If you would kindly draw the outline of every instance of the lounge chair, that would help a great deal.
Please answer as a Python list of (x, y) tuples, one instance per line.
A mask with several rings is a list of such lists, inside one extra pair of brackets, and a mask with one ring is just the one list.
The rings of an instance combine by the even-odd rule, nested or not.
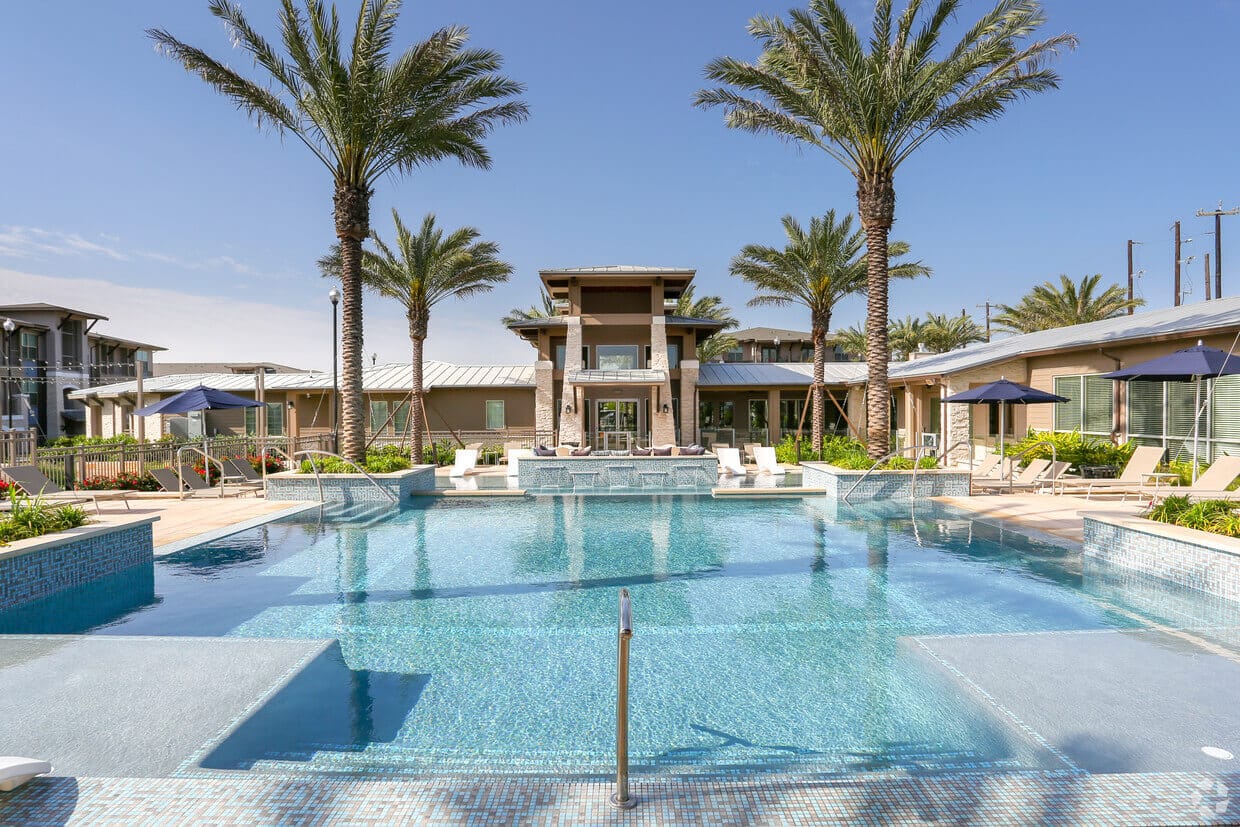
[(755, 449), (763, 446), (759, 443), (743, 443), (744, 458), (747, 464), (754, 464), (756, 460)]
[(478, 454), (478, 449), (466, 449), (462, 448), (455, 451), (455, 458), (453, 467), (450, 472), (449, 477), (461, 477), (473, 472), (476, 466)]
[(131, 509), (127, 497), (133, 492), (118, 490), (96, 491), (68, 491), (49, 479), (33, 465), (0, 467), (0, 474), (2, 474), (29, 496), (38, 497), (50, 502), (93, 502), (97, 512), (101, 514), (100, 501), (120, 499), (125, 503), (126, 509)]
[(735, 448), (721, 448), (716, 451), (719, 463), (719, 473), (732, 476), (745, 476), (745, 470), (741, 462), (740, 455), (740, 450)]
[(1113, 479), (1083, 479), (1061, 480), (1059, 487), (1061, 493), (1070, 494), (1078, 493), (1083, 489), (1087, 500), (1095, 492), (1120, 493), (1126, 498), (1129, 493), (1141, 494), (1150, 476), (1154, 474), (1166, 449), (1155, 446), (1141, 446), (1136, 449), (1126, 465), (1120, 477)]
[(149, 469), (147, 471), (166, 492), (181, 494), (187, 489), (174, 470), (167, 468), (159, 468), (157, 469)]
[(1142, 489), (1142, 493), (1157, 499), (1175, 495), (1183, 495), (1195, 500), (1220, 499), (1240, 499), (1240, 491), (1230, 491), (1226, 489), (1240, 474), (1240, 456), (1222, 456), (1201, 473), (1196, 482), (1188, 486), (1147, 486)]
[(773, 447), (764, 447), (760, 446), (754, 449), (755, 458), (759, 474), (766, 474), (774, 476), (781, 476), (786, 473), (785, 469), (779, 463), (776, 456), (776, 449)]
[(52, 773), (52, 767), (50, 763), (35, 759), (13, 756), (0, 756), (0, 791), (9, 792), (24, 784), (37, 776)]
[(974, 484), (983, 485), (994, 484), (1009, 481), (1017, 471), (1016, 464), (1010, 457), (996, 457), (996, 461), (990, 468), (987, 474), (974, 474), (971, 479)]
[(972, 475), (977, 478), (986, 478), (992, 475), (1002, 458), (1002, 455), (995, 453), (985, 456), (975, 469), (971, 469)]
[(1044, 459), (1032, 459), (1021, 472), (1012, 479), (988, 480), (973, 480), (973, 486), (987, 491), (1004, 490), (1018, 487), (1025, 489), (1039, 485), (1039, 479), (1050, 467), (1052, 461)]
[(225, 458), (221, 462), (225, 471), (223, 479), (240, 486), (257, 494), (257, 491), (265, 487), (265, 482), (262, 476), (256, 472), (247, 459)]
[[(214, 490), (205, 479), (191, 466), (182, 464), (180, 467), (180, 475), (181, 479), (185, 485), (191, 492), (208, 491)], [(221, 487), (219, 496), (223, 497), (223, 490)]]

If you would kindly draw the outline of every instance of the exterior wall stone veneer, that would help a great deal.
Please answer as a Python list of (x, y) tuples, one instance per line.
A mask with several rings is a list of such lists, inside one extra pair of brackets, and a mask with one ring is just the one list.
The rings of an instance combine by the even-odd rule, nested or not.
[[(964, 441), (971, 446), (973, 436), (970, 430), (971, 409), (977, 408), (984, 417), (989, 406), (948, 403), (943, 405), (944, 429), (946, 443), (943, 448), (954, 447), (945, 460), (958, 465), (968, 464), (970, 457), (970, 448), (964, 446), (956, 447), (959, 442)], [(1026, 383), (1028, 378), (1025, 361), (1020, 359), (951, 374), (945, 378), (944, 397), (951, 396), (969, 389), (973, 386), (996, 381), (1002, 377), (1015, 382)], [(1011, 442), (1020, 439), (1021, 433), (1014, 427)], [(1011, 417), (1006, 424), (1012, 426)]]
[(535, 369), (535, 425), (536, 439), (550, 443), (554, 442), (555, 419), (554, 372), (553, 362), (544, 360), (536, 362)]
[(1232, 601), (1240, 602), (1240, 540), (1136, 517), (1113, 517), (1100, 515), (1084, 515), (1083, 555), (1117, 567), (1125, 568)]
[(518, 485), (526, 490), (609, 490), (615, 488), (636, 489), (657, 489), (680, 488), (707, 491), (718, 483), (718, 459), (713, 455), (708, 454), (698, 457), (652, 457), (630, 456), (602, 457), (521, 457), (518, 470)]
[[(695, 393), (699, 376), (699, 367), (700, 363), (696, 360), (682, 360), (679, 367), (681, 375), (680, 389), (681, 435), (680, 445), (687, 445), (695, 444), (698, 439), (698, 413)], [(778, 404), (774, 410), (778, 412)]]
[(6, 610), (137, 566), (153, 564), (153, 524), (159, 517), (134, 517), (119, 524), (93, 525), (17, 542), (0, 548), (0, 610)]
[[(800, 464), (802, 471), (802, 485), (809, 488), (824, 488), (827, 497), (837, 499), (842, 497), (865, 475), (866, 471), (842, 469), (823, 462), (804, 462)], [(872, 473), (850, 496), (856, 499), (910, 499), (913, 495), (912, 487), (914, 475), (911, 471), (880, 471)], [(916, 497), (953, 496), (970, 496), (970, 473), (960, 471), (919, 469), (916, 474)]]
[(566, 380), (571, 372), (585, 369), (581, 354), (583, 342), (581, 320), (579, 316), (568, 316), (566, 320), (566, 340), (564, 372), (565, 379), (562, 384), (562, 397), (559, 405), (560, 417), (559, 444), (571, 443), (581, 445), (584, 441), (584, 420), (576, 396), (576, 385)]
[[(359, 474), (320, 474), (324, 500), (328, 502), (360, 503), (387, 502), (387, 498), (365, 477)], [(267, 499), (271, 501), (319, 501), (319, 490), (314, 473), (282, 472), (267, 476)], [(421, 465), (407, 470), (386, 474), (371, 474), (371, 478), (400, 501), (407, 499), (414, 491), (433, 490), (435, 486), (434, 465)]]
[[(650, 409), (650, 420), (651, 445), (672, 445), (676, 442), (674, 418), (671, 412), (665, 413), (661, 410), (663, 405), (671, 405), (672, 399), (666, 329), (666, 318), (662, 316), (654, 316), (651, 321), (651, 355), (649, 368), (662, 371), (668, 378), (662, 383), (657, 401), (652, 398)], [(688, 412), (682, 409), (682, 419), (688, 414), (696, 415), (696, 412)]]

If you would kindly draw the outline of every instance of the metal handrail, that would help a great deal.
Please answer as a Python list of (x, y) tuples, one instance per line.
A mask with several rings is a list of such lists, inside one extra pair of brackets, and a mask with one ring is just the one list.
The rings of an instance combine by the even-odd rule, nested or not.
[(293, 467), (294, 462), (291, 456), (282, 449), (275, 446), (263, 446), (260, 452), (260, 459), (262, 466), (262, 471), (265, 482), (267, 476), (266, 457), (271, 451), (280, 454), (284, 459), (290, 470), (294, 470)]
[[(1014, 478), (1016, 477), (1014, 466), (1016, 460), (1035, 448), (1045, 445), (1049, 445), (1052, 452), (1052, 462), (1050, 470), (1054, 471), (1055, 466), (1057, 463), (1057, 452), (1054, 442), (1049, 440), (1041, 440), (1026, 447), (1026, 448), (1010, 457), (1013, 465), (1009, 472), (1008, 479), (1008, 488), (1009, 494), (1013, 492)], [(1052, 494), (1055, 494), (1055, 484), (1058, 476), (1051, 477), (1051, 486)]]
[(619, 590), (619, 615), (617, 669), (617, 716), (616, 759), (616, 792), (609, 797), (609, 803), (617, 808), (630, 809), (636, 806), (636, 801), (629, 793), (628, 743), (629, 648), (633, 632), (630, 592), (626, 587)]
[(876, 461), (848, 490), (841, 498), (846, 504), (851, 504), (848, 499), (855, 489), (882, 465), (889, 460), (910, 450), (914, 451), (911, 499), (916, 499), (917, 468), (921, 452), (932, 450), (934, 446), (914, 445), (894, 450)]
[(226, 472), (220, 459), (212, 457), (203, 449), (193, 445), (186, 445), (178, 448), (176, 454), (178, 480), (181, 490), (178, 494), (180, 499), (184, 499), (184, 480), (182, 472), (183, 464), (181, 460), (182, 453), (187, 450), (199, 453), (204, 457), (204, 469), (208, 485), (210, 484), (209, 477), (209, 463), (214, 462), (219, 466), (220, 474), (219, 497), (224, 498), (225, 476)]
[(318, 465), (314, 458), (316, 456), (330, 456), (342, 460), (355, 468), (392, 503), (397, 503), (397, 498), (384, 488), (360, 466), (355, 462), (339, 454), (331, 452), (318, 450), (303, 450), (292, 453), (292, 459), (304, 455), (309, 458), (315, 477), (320, 497), (320, 502), (325, 502), (321, 479), (319, 474)]

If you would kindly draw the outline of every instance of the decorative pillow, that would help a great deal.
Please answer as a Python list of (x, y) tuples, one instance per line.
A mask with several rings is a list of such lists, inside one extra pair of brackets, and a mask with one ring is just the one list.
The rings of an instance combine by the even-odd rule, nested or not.
[(631, 454), (635, 456), (650, 456), (652, 449), (635, 446), (631, 450)]
[(679, 452), (681, 456), (700, 456), (705, 454), (705, 447), (698, 445), (691, 445), (689, 446), (680, 448)]
[(554, 448), (549, 448), (542, 445), (534, 447), (533, 451), (535, 456), (548, 457), (552, 457), (556, 456), (556, 452)]
[(651, 456), (672, 456), (672, 449), (671, 445), (666, 447), (651, 447)]
[(592, 449), (590, 446), (587, 446), (579, 449), (575, 449), (570, 452), (570, 455), (576, 457), (582, 457), (591, 455)]

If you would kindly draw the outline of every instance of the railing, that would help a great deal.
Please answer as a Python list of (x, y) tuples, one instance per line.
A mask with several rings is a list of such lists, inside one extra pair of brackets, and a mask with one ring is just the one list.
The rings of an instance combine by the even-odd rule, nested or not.
[(857, 487), (861, 485), (867, 478), (889, 460), (910, 451), (914, 452), (910, 498), (915, 500), (917, 491), (917, 475), (918, 465), (923, 453), (933, 449), (932, 446), (917, 445), (900, 448), (890, 452), (882, 457), (855, 482), (841, 498), (845, 503), (849, 503), (849, 497)]
[(30, 464), (36, 450), (37, 440), (37, 432), (30, 430), (0, 430), (0, 465), (7, 465)]
[(182, 461), (182, 455), (186, 450), (202, 455), (204, 459), (204, 477), (209, 485), (210, 477), (210, 465), (213, 461), (220, 469), (219, 486), (219, 497), (223, 498), (225, 494), (225, 478), (226, 472), (222, 462), (219, 458), (213, 457), (202, 448), (191, 445), (185, 445), (178, 448), (176, 454), (176, 464), (179, 487), (179, 497), (183, 499), (185, 488), (183, 473), (184, 465)]
[(336, 453), (316, 450), (305, 450), (292, 453), (293, 458), (304, 455), (308, 457), (317, 483), (320, 498), (320, 502), (326, 502), (317, 463), (314, 458), (318, 456), (328, 456), (336, 458), (351, 465), (361, 474), (391, 502), (396, 504), (397, 498), (383, 487), (361, 467), (356, 463)]
[(633, 631), (630, 593), (626, 587), (619, 591), (619, 620), (617, 640), (618, 647), (617, 662), (617, 708), (616, 719), (617, 725), (616, 748), (616, 789), (609, 799), (610, 804), (619, 808), (630, 809), (636, 806), (636, 801), (629, 792), (628, 740), (629, 649)]
[(1055, 494), (1055, 485), (1058, 478), (1061, 474), (1056, 473), (1057, 457), (1056, 447), (1053, 441), (1047, 440), (1041, 440), (1030, 445), (1016, 454), (1004, 458), (1001, 462), (1009, 459), (1012, 463), (1008, 477), (1008, 494), (1012, 493), (1016, 474), (1015, 469), (1016, 460), (1035, 448), (1046, 445), (1050, 446), (1052, 455), (1050, 470), (1054, 475), (1051, 479), (1051, 492)]

